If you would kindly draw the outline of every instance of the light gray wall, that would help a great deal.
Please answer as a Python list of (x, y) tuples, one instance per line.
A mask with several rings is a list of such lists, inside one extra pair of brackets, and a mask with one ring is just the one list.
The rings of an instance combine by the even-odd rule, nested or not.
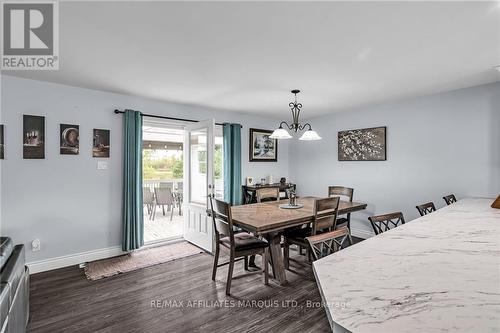
[[(297, 182), (299, 194), (326, 196), (328, 185), (343, 185), (355, 188), (354, 200), (370, 203), (366, 212), (353, 214), (353, 229), (371, 231), (367, 219), (368, 215), (402, 211), (408, 221), (419, 216), (415, 206), (432, 200), (438, 208), (444, 205), (442, 196), (453, 192), (458, 198), (474, 196), (496, 197), (500, 192), (500, 83), (486, 85), (376, 106), (310, 119), (312, 126), (324, 139), (318, 142), (295, 142), (290, 151), (290, 169), (291, 179)], [(387, 161), (371, 162), (340, 162), (337, 158), (337, 132), (343, 130), (387, 125)]]
[[(15, 243), (24, 243), (27, 247), (27, 261), (30, 262), (121, 245), (122, 145), (122, 116), (114, 114), (112, 110), (128, 108), (148, 113), (201, 120), (213, 117), (218, 122), (228, 121), (242, 123), (242, 176), (262, 177), (272, 173), (275, 177), (288, 176), (288, 143), (280, 142), (278, 162), (248, 163), (248, 132), (250, 127), (272, 129), (277, 126), (277, 119), (191, 107), (134, 97), (6, 76), (2, 76), (1, 92), (2, 120), (6, 127), (6, 159), (1, 162), (1, 234), (11, 236)], [(42, 160), (22, 160), (22, 118), (23, 114), (44, 115), (46, 123), (46, 158)], [(91, 158), (92, 128), (111, 129), (111, 153), (108, 170), (97, 170), (97, 158)], [(80, 124), (80, 155), (72, 156), (59, 154), (59, 123)], [(31, 241), (36, 238), (41, 239), (41, 252), (31, 252)]]

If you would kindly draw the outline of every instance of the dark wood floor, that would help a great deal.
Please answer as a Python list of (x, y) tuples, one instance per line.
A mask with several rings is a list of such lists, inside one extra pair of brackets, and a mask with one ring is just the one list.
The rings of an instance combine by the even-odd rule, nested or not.
[[(283, 287), (271, 281), (269, 286), (263, 285), (260, 275), (253, 275), (233, 280), (231, 297), (225, 295), (226, 266), (219, 269), (216, 282), (211, 281), (212, 255), (201, 254), (100, 280), (91, 282), (85, 279), (83, 271), (76, 266), (32, 275), (30, 290), (30, 320), (27, 332), (235, 332), (330, 332), (330, 327), (323, 308), (308, 306), (308, 302), (321, 302), (311, 266), (305, 263), (305, 257), (292, 250), (291, 254), (296, 260), (291, 262), (291, 271), (287, 271), (288, 285)], [(234, 274), (243, 274), (243, 262), (238, 262)]]

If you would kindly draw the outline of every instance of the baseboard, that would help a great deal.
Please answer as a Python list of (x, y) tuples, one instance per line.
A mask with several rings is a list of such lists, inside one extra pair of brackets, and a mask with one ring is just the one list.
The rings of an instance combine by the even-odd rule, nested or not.
[(365, 239), (369, 238), (373, 236), (373, 233), (370, 231), (362, 229), (352, 228), (351, 231), (351, 235), (360, 238)]
[[(118, 256), (128, 253), (123, 251), (119, 245), (115, 247), (112, 247), (89, 251), (53, 258), (32, 262), (26, 264), (29, 268), (31, 274), (47, 271), (70, 266), (77, 265), (83, 263)], [(184, 239), (177, 237), (173, 238), (146, 244), (140, 249), (143, 249), (170, 244), (182, 241)]]
[(32, 262), (26, 264), (29, 268), (31, 274), (47, 271), (70, 266), (76, 265), (87, 262), (102, 259), (108, 258), (120, 255), (127, 253), (123, 251), (120, 246), (113, 247), (89, 251), (58, 257), (43, 260)]

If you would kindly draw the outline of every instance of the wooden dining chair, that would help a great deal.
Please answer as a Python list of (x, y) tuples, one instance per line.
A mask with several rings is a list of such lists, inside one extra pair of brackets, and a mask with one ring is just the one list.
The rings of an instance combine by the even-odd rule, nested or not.
[(453, 203), (457, 202), (457, 200), (454, 194), (449, 194), (451, 195), (444, 196), (443, 198), (447, 205), (449, 205)]
[(317, 260), (340, 250), (348, 246), (352, 245), (352, 240), (349, 229), (345, 226), (339, 227), (339, 229), (324, 233), (308, 237), (305, 238), (309, 244), (310, 249), (315, 260)]
[(430, 202), (416, 206), (417, 209), (420, 214), (420, 216), (423, 216), (435, 211), (436, 211), (435, 204), (434, 206), (433, 202)]
[(285, 269), (289, 269), (289, 246), (294, 244), (300, 247), (306, 248), (306, 254), (310, 262), (311, 256), (309, 244), (306, 238), (324, 232), (335, 230), (337, 221), (338, 206), (340, 201), (339, 197), (332, 197), (330, 198), (316, 199), (313, 206), (314, 210), (313, 215), (312, 225), (305, 228), (293, 229), (284, 233), (284, 263)]
[[(234, 231), (231, 210), (231, 205), (223, 201), (214, 198), (210, 198), (211, 216), (213, 221), (213, 225), (215, 233), (215, 250), (212, 278), (215, 282), (217, 268), (229, 264), (226, 288), (226, 294), (230, 295), (231, 282), (233, 278), (234, 263), (240, 260), (244, 260), (244, 268), (248, 271), (248, 256), (253, 255), (262, 255), (262, 266), (260, 271), (251, 272), (244, 275), (259, 273), (264, 275), (264, 283), (268, 285), (268, 248), (269, 246), (267, 242), (245, 232), (235, 233)], [(221, 248), (229, 249), (229, 261), (221, 264), (218, 263)]]
[(372, 216), (368, 218), (371, 224), (375, 234), (376, 235), (387, 231), (405, 223), (405, 221), (402, 212), (394, 212), (396, 213), (383, 214), (385, 215)]
[(258, 203), (264, 202), (267, 201), (278, 201), (280, 200), (279, 189), (278, 187), (272, 187), (270, 188), (261, 188), (256, 190), (256, 199)]
[[(328, 196), (331, 197), (337, 196), (338, 197), (345, 200), (345, 201), (352, 202), (354, 189), (342, 186), (329, 186), (328, 191)], [(349, 230), (350, 230), (350, 224), (351, 214), (349, 213), (344, 217), (338, 217), (337, 220), (337, 226), (346, 225)]]

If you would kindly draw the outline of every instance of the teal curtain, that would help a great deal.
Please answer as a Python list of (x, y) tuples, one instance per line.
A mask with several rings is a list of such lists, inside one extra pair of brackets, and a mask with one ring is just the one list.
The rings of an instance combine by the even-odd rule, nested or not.
[(122, 250), (127, 251), (137, 249), (144, 245), (143, 199), (142, 184), (142, 117), (140, 112), (131, 110), (126, 110), (124, 116), (124, 168), (123, 191), (123, 231)]
[(241, 124), (235, 124), (223, 123), (223, 145), (224, 177), (224, 200), (233, 205), (240, 205), (242, 200), (242, 188), (241, 190), (242, 183), (241, 160)]

